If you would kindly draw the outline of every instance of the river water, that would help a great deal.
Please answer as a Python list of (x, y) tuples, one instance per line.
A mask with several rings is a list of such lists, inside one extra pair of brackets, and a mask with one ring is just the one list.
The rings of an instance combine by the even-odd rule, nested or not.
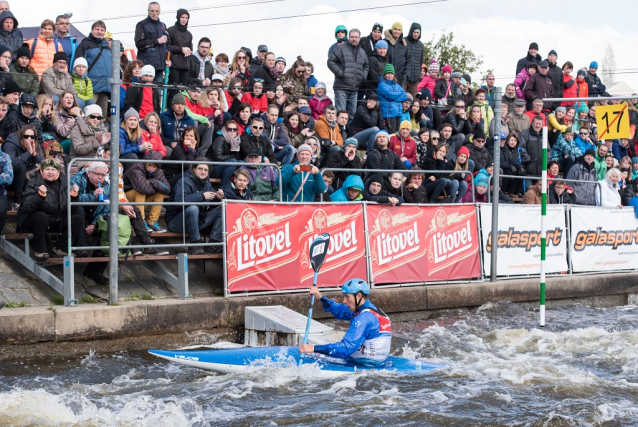
[[(638, 425), (638, 306), (599, 308), (576, 305), (547, 310), (547, 327), (539, 330), (536, 307), (507, 303), (488, 303), (474, 311), (456, 310), (441, 311), (434, 319), (394, 322), (393, 354), (448, 364), (448, 369), (417, 377), (378, 372), (367, 372), (336, 379), (325, 379), (315, 367), (304, 365), (301, 371), (289, 366), (252, 371), (247, 374), (218, 374), (181, 366), (155, 358), (143, 352), (92, 353), (74, 358), (47, 358), (9, 361), (0, 365), (0, 425), (55, 426), (277, 426), (307, 425), (318, 426), (475, 426), (492, 425), (515, 426), (613, 426)], [(193, 342), (211, 344), (221, 340), (221, 336), (194, 334)], [(345, 324), (328, 322), (337, 328), (344, 328)]]

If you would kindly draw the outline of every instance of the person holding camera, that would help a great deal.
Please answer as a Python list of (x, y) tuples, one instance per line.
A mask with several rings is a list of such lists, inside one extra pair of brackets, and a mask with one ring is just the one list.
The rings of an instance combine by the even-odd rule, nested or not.
[(327, 189), (317, 167), (310, 164), (313, 155), (311, 146), (304, 144), (298, 147), (297, 156), (297, 161), (292, 164), (284, 166), (281, 171), (282, 179), (283, 200), (289, 202), (313, 202), (317, 194), (322, 193)]

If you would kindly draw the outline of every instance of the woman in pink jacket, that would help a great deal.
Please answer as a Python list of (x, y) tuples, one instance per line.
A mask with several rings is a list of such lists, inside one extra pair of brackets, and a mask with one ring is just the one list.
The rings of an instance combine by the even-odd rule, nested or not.
[(538, 65), (532, 62), (527, 65), (527, 67), (522, 69), (515, 79), (514, 84), (516, 87), (516, 91), (518, 98), (525, 99), (524, 92), (526, 84), (532, 75), (538, 72)]
[(428, 74), (420, 82), (417, 87), (417, 91), (420, 92), (425, 88), (429, 89), (431, 94), (433, 94), (438, 77), (439, 73), (439, 67), (438, 63), (435, 59), (431, 59)]
[(312, 116), (316, 121), (322, 115), (325, 108), (326, 107), (333, 104), (332, 100), (326, 95), (326, 87), (325, 83), (321, 82), (317, 82), (315, 86), (315, 94), (309, 101), (309, 106), (312, 112)]

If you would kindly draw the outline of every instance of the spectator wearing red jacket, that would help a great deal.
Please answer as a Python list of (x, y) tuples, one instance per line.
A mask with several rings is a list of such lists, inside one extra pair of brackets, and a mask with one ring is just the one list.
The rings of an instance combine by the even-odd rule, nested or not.
[(267, 111), (268, 104), (267, 97), (263, 93), (264, 86), (264, 82), (260, 79), (254, 79), (253, 88), (253, 92), (245, 92), (241, 98), (242, 103), (247, 103), (251, 105), (253, 114), (257, 114), (261, 115)]
[(150, 113), (143, 119), (146, 130), (142, 130), (142, 143), (150, 142), (151, 146), (151, 150), (156, 151), (161, 154), (162, 158), (166, 158), (166, 147), (163, 142), (160, 133), (160, 118), (158, 114), (154, 112)]
[(398, 134), (392, 135), (390, 139), (389, 148), (396, 153), (408, 170), (412, 168), (416, 164), (417, 158), (417, 146), (415, 141), (410, 137), (411, 123), (405, 119), (400, 125)]

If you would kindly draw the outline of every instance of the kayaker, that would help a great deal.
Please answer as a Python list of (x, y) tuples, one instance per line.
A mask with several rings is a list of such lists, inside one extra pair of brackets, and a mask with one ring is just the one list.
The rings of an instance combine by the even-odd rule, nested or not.
[(387, 315), (368, 300), (370, 288), (366, 281), (355, 278), (345, 282), (342, 287), (343, 303), (340, 304), (333, 300), (322, 296), (318, 288), (313, 286), (310, 290), (310, 294), (314, 294), (323, 304), (323, 309), (338, 319), (351, 321), (350, 327), (340, 342), (324, 345), (318, 345), (302, 344), (299, 349), (299, 353), (319, 353), (328, 355), (332, 357), (344, 359), (357, 364), (376, 367), (384, 364), (389, 355), (392, 335), (391, 322)]

